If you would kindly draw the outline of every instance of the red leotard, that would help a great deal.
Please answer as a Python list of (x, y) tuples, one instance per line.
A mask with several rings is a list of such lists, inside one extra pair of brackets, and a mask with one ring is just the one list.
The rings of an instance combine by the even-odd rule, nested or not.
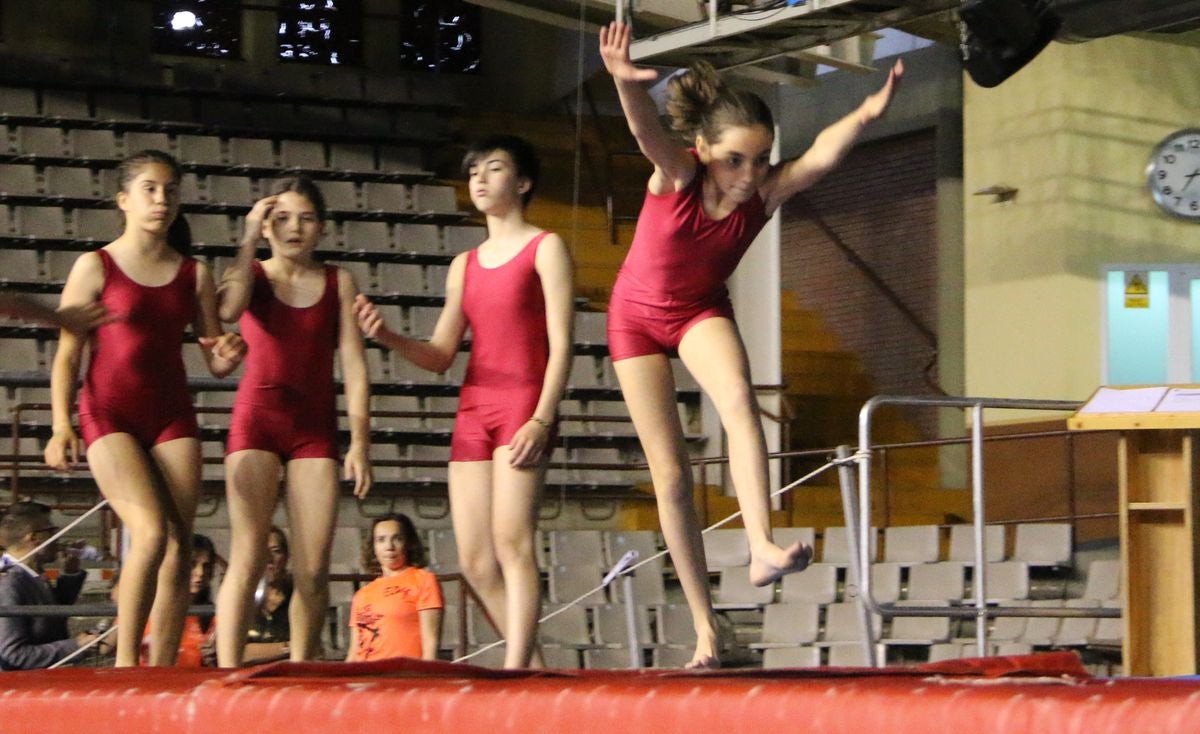
[(676, 350), (685, 332), (698, 322), (714, 316), (734, 317), (725, 284), (749, 246), (768, 220), (763, 201), (757, 193), (724, 218), (715, 221), (704, 211), (702, 189), (705, 169), (693, 149), (697, 169), (691, 182), (679, 191), (658, 195), (647, 192), (631, 247), (618, 275), (609, 305), (607, 330), (611, 359), (615, 360)]
[(326, 264), (323, 295), (314, 305), (301, 308), (288, 305), (276, 297), (261, 263), (255, 260), (252, 264), (254, 281), (250, 304), (239, 321), (241, 334), (247, 345), (246, 371), (240, 382), (230, 424), (227, 452), (255, 449), (275, 452), (284, 461), (301, 458), (338, 458), (336, 404), (333, 364), (340, 326), (340, 309), (337, 268)]
[(544, 295), (535, 263), (538, 246), (548, 233), (541, 232), (510, 260), (495, 268), (486, 268), (479, 263), (477, 249), (468, 253), (464, 276), (463, 311), (472, 335), (472, 346), (451, 442), (451, 461), (490, 461), (496, 448), (509, 444), (517, 430), (529, 420), (537, 406), (544, 380), (549, 354)]
[(93, 332), (89, 364), (79, 399), (80, 428), (87, 445), (110, 433), (129, 433), (145, 448), (174, 439), (199, 435), (181, 350), (185, 330), (197, 316), (196, 260), (185, 256), (173, 280), (162, 286), (145, 286), (128, 277), (105, 249), (98, 249), (105, 276), (99, 302), (118, 320), (101, 326)]

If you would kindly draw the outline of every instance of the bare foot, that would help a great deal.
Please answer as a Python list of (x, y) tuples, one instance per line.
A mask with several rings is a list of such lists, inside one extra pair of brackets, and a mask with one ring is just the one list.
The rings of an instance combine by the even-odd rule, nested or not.
[(813, 556), (813, 548), (806, 544), (798, 542), (785, 549), (775, 545), (767, 546), (765, 550), (752, 555), (749, 573), (750, 581), (756, 586), (767, 586), (787, 574), (802, 571), (811, 563)]
[(691, 661), (684, 665), (684, 670), (703, 670), (716, 669), (720, 667), (717, 642), (715, 634), (711, 636), (703, 635), (698, 637), (697, 646)]

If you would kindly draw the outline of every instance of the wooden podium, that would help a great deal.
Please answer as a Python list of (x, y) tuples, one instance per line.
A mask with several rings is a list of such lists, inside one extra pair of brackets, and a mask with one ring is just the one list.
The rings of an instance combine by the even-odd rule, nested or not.
[[(1179, 386), (1170, 388), (1139, 388), (1129, 390), (1163, 390), (1163, 398), (1148, 410), (1121, 412), (1122, 407), (1145, 408), (1154, 395), (1144, 392), (1138, 400), (1107, 402), (1115, 389), (1103, 388), (1067, 422), (1075, 430), (1121, 430), (1119, 445), (1119, 505), (1124, 630), (1123, 655), (1125, 675), (1166, 676), (1197, 674), (1200, 657), (1197, 629), (1200, 618), (1200, 582), (1196, 555), (1200, 486), (1200, 386)], [(1166, 400), (1168, 394), (1191, 391), (1175, 400)], [(1195, 401), (1198, 411), (1188, 410)]]

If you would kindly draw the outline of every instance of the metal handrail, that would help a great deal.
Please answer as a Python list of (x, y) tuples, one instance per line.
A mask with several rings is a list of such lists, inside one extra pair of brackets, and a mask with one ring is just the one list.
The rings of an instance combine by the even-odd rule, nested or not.
[[(1102, 608), (1042, 607), (988, 607), (986, 593), (987, 569), (984, 545), (985, 515), (983, 457), (983, 410), (988, 409), (1013, 409), (1075, 412), (1083, 404), (1078, 401), (962, 397), (899, 396), (877, 396), (868, 400), (860, 411), (858, 452), (852, 457), (844, 446), (840, 449), (839, 456), (847, 467), (852, 460), (858, 471), (856, 506), (846, 503), (848, 535), (853, 565), (857, 571), (860, 607), (866, 620), (864, 627), (864, 647), (869, 665), (878, 666), (874, 632), (868, 615), (873, 613), (885, 618), (901, 616), (926, 617), (974, 617), (976, 621), (976, 645), (979, 656), (986, 656), (987, 620), (993, 617), (1119, 617), (1122, 610)], [(885, 404), (944, 408), (971, 409), (970, 429), (974, 544), (974, 605), (970, 607), (898, 606), (876, 602), (871, 587), (869, 542), (871, 502), (871, 420), (876, 409)], [(841, 473), (844, 499), (854, 493), (849, 471)]]

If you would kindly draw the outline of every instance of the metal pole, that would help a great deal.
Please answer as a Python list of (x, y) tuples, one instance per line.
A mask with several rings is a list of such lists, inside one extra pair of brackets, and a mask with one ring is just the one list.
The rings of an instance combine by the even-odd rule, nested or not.
[(974, 588), (976, 616), (976, 651), (979, 657), (987, 657), (987, 628), (988, 622), (986, 588), (985, 515), (983, 468), (983, 406), (977, 403), (972, 407), (971, 426), (972, 499), (974, 519), (973, 526), (975, 550)]
[(633, 670), (642, 668), (641, 649), (637, 634), (636, 615), (632, 573), (625, 573), (622, 577), (622, 591), (625, 603), (625, 612), (627, 631), (627, 636), (630, 654), (630, 666)]
[[(853, 470), (848, 463), (841, 463), (838, 468), (844, 515), (851, 560), (849, 567), (849, 582), (854, 584), (859, 590), (857, 600), (865, 657), (869, 666), (880, 667), (876, 655), (875, 636), (871, 611), (867, 605), (869, 585), (864, 579), (870, 572), (862, 570), (868, 565), (869, 545), (869, 537), (864, 546), (859, 529), (854, 522), (859, 517), (861, 504), (856, 501)], [(837, 458), (843, 462), (847, 462), (851, 455), (850, 448), (845, 445), (837, 447)]]

